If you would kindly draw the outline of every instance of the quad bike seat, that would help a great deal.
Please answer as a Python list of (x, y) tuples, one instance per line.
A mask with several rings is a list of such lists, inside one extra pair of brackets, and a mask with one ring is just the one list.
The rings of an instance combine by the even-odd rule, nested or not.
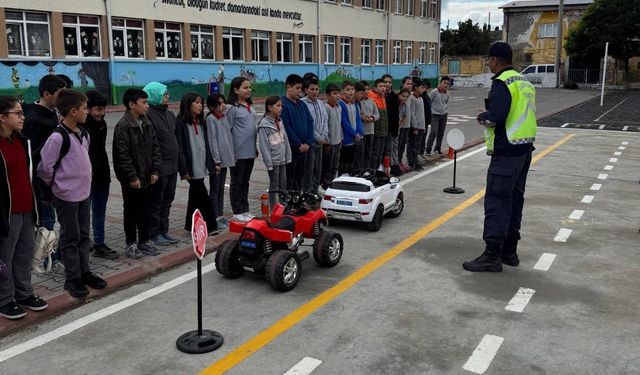
[(292, 231), (290, 232), (294, 232), (296, 225), (296, 221), (292, 218), (288, 216), (283, 216), (279, 221), (275, 223), (271, 223), (271, 227), (278, 229)]

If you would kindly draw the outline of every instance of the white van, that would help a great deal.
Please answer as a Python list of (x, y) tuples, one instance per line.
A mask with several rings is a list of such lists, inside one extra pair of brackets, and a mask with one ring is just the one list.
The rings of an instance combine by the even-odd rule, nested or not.
[(535, 65), (530, 65), (520, 72), (526, 78), (533, 84), (542, 84), (544, 76), (555, 76), (555, 64), (533, 64)]

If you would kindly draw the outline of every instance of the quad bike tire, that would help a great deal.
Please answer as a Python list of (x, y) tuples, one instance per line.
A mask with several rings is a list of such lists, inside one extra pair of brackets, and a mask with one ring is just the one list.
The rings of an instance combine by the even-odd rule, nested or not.
[(275, 250), (268, 260), (265, 269), (265, 277), (273, 289), (281, 291), (288, 291), (294, 288), (299, 280), (302, 272), (302, 262), (296, 253), (286, 250)]
[(367, 231), (368, 230), (373, 232), (377, 232), (382, 226), (382, 221), (384, 214), (384, 209), (382, 205), (379, 205), (376, 210), (372, 222), (366, 224)]
[(391, 218), (395, 218), (399, 216), (400, 216), (403, 211), (404, 207), (403, 194), (401, 191), (396, 199), (394, 207), (389, 213), (387, 213), (386, 217)]
[(216, 252), (215, 261), (216, 270), (225, 277), (233, 279), (241, 277), (243, 275), (244, 271), (243, 267), (239, 263), (237, 254), (239, 249), (237, 240), (230, 240), (223, 243)]
[(313, 256), (315, 261), (319, 266), (326, 267), (332, 267), (338, 264), (343, 253), (343, 241), (342, 236), (338, 233), (331, 231), (323, 230), (313, 244)]

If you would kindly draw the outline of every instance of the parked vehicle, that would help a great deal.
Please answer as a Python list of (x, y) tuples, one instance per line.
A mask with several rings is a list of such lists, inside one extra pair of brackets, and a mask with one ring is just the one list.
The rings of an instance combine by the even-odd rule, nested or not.
[(522, 75), (533, 84), (542, 84), (545, 76), (555, 76), (555, 64), (535, 64), (527, 66), (524, 70), (520, 71)]

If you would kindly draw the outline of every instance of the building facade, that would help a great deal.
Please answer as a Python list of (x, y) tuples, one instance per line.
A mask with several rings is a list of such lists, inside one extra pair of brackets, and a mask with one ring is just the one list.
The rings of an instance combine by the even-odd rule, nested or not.
[(253, 82), (256, 95), (280, 93), (287, 74), (313, 72), (323, 81), (340, 81), (346, 78), (373, 80), (386, 72), (395, 76), (415, 75), (434, 79), (438, 73), (438, 39), (440, 24), (441, 0), (237, 0), (226, 1), (206, 0), (57, 0), (3, 0), (0, 6), (0, 27), (6, 31), (6, 36), (0, 39), (0, 93), (18, 95), (28, 100), (37, 95), (37, 82), (43, 74), (66, 74), (81, 89), (96, 88), (118, 102), (124, 89), (133, 86), (141, 86), (151, 81), (160, 81), (169, 85), (174, 101), (182, 91), (207, 91), (211, 83), (227, 84), (234, 76), (243, 75)]

